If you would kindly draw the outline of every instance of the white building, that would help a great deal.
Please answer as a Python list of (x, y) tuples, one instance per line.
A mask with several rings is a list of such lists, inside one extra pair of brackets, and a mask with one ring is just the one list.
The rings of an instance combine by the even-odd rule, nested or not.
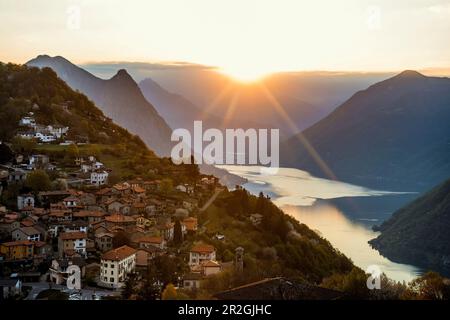
[(17, 197), (17, 204), (18, 210), (20, 210), (26, 207), (34, 207), (35, 205), (35, 200), (33, 195), (31, 194), (22, 194)]
[(23, 117), (19, 122), (19, 125), (23, 126), (27, 126), (35, 128), (36, 124), (34, 117), (30, 116), (25, 116), (27, 117)]
[(189, 265), (191, 266), (195, 266), (200, 265), (204, 262), (212, 260), (213, 261), (217, 260), (216, 259), (216, 252), (214, 246), (205, 244), (198, 244), (193, 247), (192, 247), (189, 253)]
[(42, 142), (46, 143), (56, 141), (56, 137), (53, 135), (41, 132), (36, 132), (35, 134), (35, 138)]
[(48, 132), (55, 137), (59, 139), (62, 137), (68, 132), (69, 128), (67, 127), (56, 125), (48, 125), (47, 128)]
[(81, 171), (85, 173), (92, 171), (98, 171), (98, 170), (103, 168), (104, 164), (98, 161), (94, 161), (96, 162), (92, 162), (82, 163), (80, 167), (81, 167)]
[(11, 235), (13, 239), (13, 240), (18, 241), (26, 240), (33, 241), (41, 241), (41, 232), (33, 226), (28, 226), (30, 227), (23, 227), (13, 230)]
[(98, 171), (91, 172), (90, 179), (90, 183), (96, 185), (103, 185), (107, 183), (109, 173), (103, 170), (96, 170)]
[(133, 272), (135, 270), (136, 262), (136, 250), (128, 246), (124, 245), (124, 246), (111, 250), (103, 254), (101, 258), (100, 280), (100, 284), (106, 287), (113, 288), (118, 288), (123, 286), (128, 274)]
[(33, 167), (42, 167), (47, 165), (48, 164), (49, 164), (49, 155), (35, 154), (29, 157), (29, 165)]
[(84, 257), (86, 256), (87, 236), (86, 232), (75, 231), (70, 232), (65, 232), (60, 234), (58, 244), (58, 249), (60, 257), (62, 257), (67, 254), (74, 252), (78, 253)]

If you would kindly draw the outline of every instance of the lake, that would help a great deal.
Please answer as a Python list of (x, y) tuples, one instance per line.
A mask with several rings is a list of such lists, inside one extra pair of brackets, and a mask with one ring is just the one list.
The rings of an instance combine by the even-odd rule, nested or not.
[[(291, 168), (280, 168), (274, 172), (270, 169), (257, 166), (232, 166), (224, 165), (219, 167), (249, 180), (243, 187), (256, 196), (260, 192), (270, 196), (275, 204), (281, 208), (286, 213), (294, 217), (300, 222), (307, 225), (329, 241), (334, 246), (350, 258), (358, 266), (365, 270), (369, 265), (376, 265), (389, 277), (397, 281), (409, 281), (421, 274), (421, 270), (414, 266), (396, 263), (382, 256), (368, 244), (368, 241), (378, 236), (378, 232), (374, 232), (371, 227), (375, 224), (380, 224), (384, 219), (388, 218), (391, 212), (385, 208), (373, 205), (375, 199), (393, 199), (405, 196), (413, 197), (406, 193), (373, 190), (359, 186), (315, 177), (304, 171)], [(349, 205), (344, 206), (334, 205), (334, 200), (338, 203), (342, 199), (346, 199)], [(362, 200), (372, 200), (365, 206), (357, 206)], [(382, 203), (389, 201), (378, 201)]]

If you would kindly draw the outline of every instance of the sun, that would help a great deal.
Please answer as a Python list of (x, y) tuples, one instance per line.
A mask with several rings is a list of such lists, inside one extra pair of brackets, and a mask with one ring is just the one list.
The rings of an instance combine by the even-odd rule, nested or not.
[(254, 83), (260, 81), (269, 75), (271, 73), (256, 68), (241, 67), (237, 68), (221, 68), (219, 71), (223, 74), (231, 78), (236, 81), (243, 83)]

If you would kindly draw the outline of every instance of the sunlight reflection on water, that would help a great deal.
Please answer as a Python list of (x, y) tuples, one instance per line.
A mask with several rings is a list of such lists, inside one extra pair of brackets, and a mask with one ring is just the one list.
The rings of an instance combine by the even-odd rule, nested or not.
[(379, 234), (369, 227), (378, 219), (364, 219), (366, 223), (359, 223), (349, 218), (341, 211), (330, 205), (316, 205), (316, 199), (330, 199), (344, 197), (358, 197), (365, 196), (372, 197), (393, 194), (405, 194), (382, 191), (377, 191), (354, 185), (314, 177), (305, 171), (291, 168), (280, 168), (276, 175), (262, 173), (259, 166), (219, 166), (230, 172), (245, 178), (249, 181), (244, 187), (253, 194), (257, 194), (261, 191), (271, 197), (274, 203), (301, 222), (316, 230), (342, 252), (352, 259), (355, 264), (364, 269), (371, 265), (377, 265), (391, 278), (398, 281), (409, 281), (420, 273), (420, 269), (409, 265), (395, 263), (380, 255), (378, 251), (371, 248), (368, 242)]

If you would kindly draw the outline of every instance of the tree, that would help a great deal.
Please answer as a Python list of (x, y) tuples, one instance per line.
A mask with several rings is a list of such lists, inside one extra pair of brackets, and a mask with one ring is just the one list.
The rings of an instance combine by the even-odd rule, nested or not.
[(86, 152), (88, 156), (92, 156), (99, 157), (101, 153), (101, 151), (98, 145), (93, 144), (89, 144), (91, 145), (88, 145), (87, 150)]
[(160, 298), (160, 294), (161, 292), (157, 284), (157, 279), (156, 279), (151, 275), (150, 274), (144, 283), (144, 286), (142, 286), (139, 292), (139, 295), (141, 299), (146, 300), (155, 300)]
[(167, 178), (163, 179), (162, 179), (160, 187), (162, 192), (165, 194), (172, 192), (173, 188), (173, 183), (171, 179)]
[(427, 273), (419, 277), (411, 282), (409, 286), (413, 294), (415, 294), (418, 299), (431, 300), (446, 300), (450, 298), (450, 285), (446, 284), (443, 277), (439, 274), (435, 272), (427, 272)]
[(174, 230), (174, 236), (173, 240), (176, 245), (180, 245), (181, 244), (183, 240), (182, 227), (180, 222), (178, 219), (175, 221)]
[(6, 145), (2, 143), (0, 143), (0, 164), (5, 164), (13, 160), (14, 156), (14, 155), (10, 148)]
[(36, 147), (36, 141), (33, 139), (29, 139), (23, 138), (19, 136), (15, 136), (11, 141), (12, 145), (11, 146), (13, 150), (17, 153), (21, 153), (27, 155), (31, 154), (32, 152)]
[(256, 213), (262, 214), (263, 215), (265, 211), (265, 198), (263, 193), (261, 192), (260, 192), (257, 200), (256, 207), (255, 209)]
[(162, 293), (162, 300), (177, 300), (178, 297), (177, 292), (173, 284), (169, 283), (165, 288)]
[(334, 274), (327, 278), (323, 279), (322, 284), (323, 287), (340, 291), (344, 292), (349, 295), (350, 298), (357, 299), (367, 299), (369, 296), (369, 290), (367, 287), (367, 276), (364, 271), (356, 267), (354, 267), (349, 274)]
[(173, 257), (165, 255), (163, 256), (159, 256), (152, 259), (149, 268), (152, 272), (151, 276), (159, 282), (164, 286), (170, 283), (178, 283), (179, 279), (187, 272), (189, 268), (181, 257)]
[(187, 175), (190, 181), (195, 181), (199, 179), (200, 173), (199, 168), (197, 164), (195, 164), (195, 160), (193, 155), (191, 155), (190, 163), (188, 164), (184, 164), (185, 166)]
[(66, 155), (70, 158), (73, 159), (79, 156), (79, 150), (76, 144), (70, 144), (67, 149), (66, 151)]
[(36, 194), (41, 191), (46, 191), (51, 189), (51, 182), (49, 177), (47, 173), (43, 170), (35, 170), (27, 175), (27, 177), (25, 183), (26, 186), (32, 189), (32, 191)]
[(127, 279), (126, 279), (124, 288), (122, 290), (122, 294), (121, 292), (122, 299), (129, 299), (132, 294), (133, 296), (134, 292), (134, 288), (136, 284), (136, 280), (134, 275), (131, 274)]

